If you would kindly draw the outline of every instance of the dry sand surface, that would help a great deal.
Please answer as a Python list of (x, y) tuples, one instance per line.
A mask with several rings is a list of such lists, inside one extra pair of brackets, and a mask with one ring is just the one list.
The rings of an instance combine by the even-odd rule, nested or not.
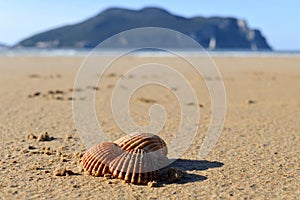
[[(217, 57), (213, 58), (220, 70), (225, 84), (227, 96), (227, 114), (222, 134), (212, 152), (204, 159), (197, 156), (210, 120), (210, 99), (203, 80), (195, 75), (186, 64), (176, 58), (155, 58), (128, 57), (116, 61), (102, 78), (98, 87), (73, 88), (76, 73), (84, 57), (0, 57), (0, 132), (1, 136), (0, 165), (1, 172), (0, 199), (173, 199), (300, 199), (300, 162), (299, 158), (300, 150), (300, 58), (294, 57), (247, 58), (239, 57)], [(124, 183), (120, 180), (84, 175), (78, 166), (78, 161), (86, 149), (79, 138), (74, 123), (72, 113), (72, 101), (85, 101), (84, 95), (79, 99), (72, 99), (72, 92), (79, 93), (90, 90), (96, 90), (96, 109), (99, 122), (106, 135), (113, 141), (123, 135), (113, 119), (110, 106), (110, 98), (114, 86), (122, 73), (132, 66), (153, 60), (157, 62), (171, 65), (178, 69), (189, 79), (199, 98), (201, 116), (198, 133), (189, 148), (175, 164), (178, 168), (188, 173), (176, 183), (160, 183), (158, 187), (138, 186)], [(156, 85), (140, 88), (130, 101), (131, 114), (136, 123), (142, 126), (149, 124), (148, 108), (154, 103), (158, 103), (165, 107), (168, 117), (164, 129), (158, 134), (169, 143), (175, 135), (180, 121), (180, 110), (177, 101), (171, 91)], [(151, 79), (151, 76), (163, 76), (163, 74), (146, 74), (142, 77), (130, 77), (134, 79)], [(211, 81), (217, 81), (212, 77), (207, 77)]]

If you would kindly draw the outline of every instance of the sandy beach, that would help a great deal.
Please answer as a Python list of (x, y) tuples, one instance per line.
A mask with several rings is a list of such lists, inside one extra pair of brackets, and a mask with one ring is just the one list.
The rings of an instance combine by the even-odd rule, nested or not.
[[(175, 164), (180, 169), (188, 173), (176, 183), (164, 183), (157, 187), (139, 186), (125, 183), (121, 180), (84, 175), (78, 166), (78, 161), (86, 150), (77, 133), (73, 118), (72, 101), (86, 101), (84, 96), (79, 99), (72, 99), (73, 92), (96, 91), (96, 103), (95, 107), (100, 125), (107, 136), (113, 141), (123, 135), (113, 118), (110, 106), (110, 99), (113, 88), (121, 75), (132, 66), (153, 60), (153, 58), (129, 57), (118, 60), (105, 73), (97, 87), (73, 88), (75, 76), (85, 57), (9, 57), (1, 56), (0, 61), (0, 133), (1, 137), (0, 164), (1, 173), (0, 192), (0, 199), (202, 199), (298, 199), (300, 195), (300, 144), (300, 57), (212, 57), (221, 72), (225, 86), (227, 98), (227, 113), (222, 134), (213, 150), (204, 160), (199, 157), (199, 150), (210, 120), (210, 98), (204, 81), (193, 73), (177, 58), (156, 58), (157, 62), (171, 64), (189, 79), (200, 102), (201, 117), (198, 133), (187, 150)], [(132, 97), (130, 104), (132, 118), (142, 127), (149, 123), (148, 109), (154, 103), (160, 104), (166, 109), (168, 116), (164, 129), (158, 134), (168, 143), (175, 136), (180, 120), (180, 109), (172, 92), (156, 86), (146, 86), (137, 91)], [(130, 77), (133, 79), (152, 78), (146, 75), (143, 77)], [(210, 77), (213, 82), (215, 77)]]

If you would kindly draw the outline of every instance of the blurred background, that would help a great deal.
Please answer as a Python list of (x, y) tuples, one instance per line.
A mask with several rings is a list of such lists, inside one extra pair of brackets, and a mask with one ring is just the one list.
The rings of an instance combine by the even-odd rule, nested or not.
[[(8, 1), (0, 0), (0, 25), (1, 29), (0, 40), (1, 46), (52, 48), (86, 48), (93, 47), (108, 37), (121, 31), (136, 27), (155, 26), (175, 29), (192, 37), (207, 49), (212, 50), (224, 49), (239, 50), (255, 50), (298, 51), (300, 46), (300, 28), (298, 24), (299, 14), (298, 10), (300, 2), (296, 0), (281, 1), (277, 0), (254, 1), (226, 0), (215, 1), (189, 0), (189, 2), (168, 0), (133, 1), (129, 0), (100, 1), (94, 0), (85, 1), (75, 0), (71, 2), (66, 0), (58, 1), (42, 0), (44, 1), (32, 0), (22, 1), (12, 0)], [(143, 9), (149, 7), (153, 9)]]

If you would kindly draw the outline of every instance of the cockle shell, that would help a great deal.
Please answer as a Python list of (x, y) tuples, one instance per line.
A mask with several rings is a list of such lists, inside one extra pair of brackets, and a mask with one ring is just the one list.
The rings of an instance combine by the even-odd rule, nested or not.
[(158, 170), (168, 165), (169, 161), (167, 157), (167, 148), (166, 144), (159, 136), (148, 133), (134, 133), (123, 137), (113, 143), (111, 142), (106, 142), (96, 145), (88, 150), (81, 159), (81, 163), (85, 171), (94, 176), (103, 176), (104, 174), (111, 173), (116, 178), (122, 179), (129, 183), (138, 184), (146, 184), (151, 181), (158, 181)]
[(158, 169), (162, 168), (167, 164), (168, 160), (166, 156), (154, 153), (148, 153), (142, 149), (131, 149), (130, 151), (126, 151), (120, 155), (111, 162), (109, 166), (111, 172), (115, 178), (123, 179), (125, 182), (134, 184), (143, 185), (147, 184), (148, 182), (153, 181), (158, 179)]
[(119, 145), (123, 150), (128, 151), (132, 150), (133, 149), (142, 149), (147, 152), (156, 152), (166, 156), (168, 152), (166, 143), (159, 136), (149, 133), (140, 133), (136, 132), (122, 137), (114, 142), (115, 143)]
[(85, 171), (95, 176), (102, 176), (107, 173), (109, 173), (109, 165), (111, 161), (124, 152), (119, 146), (114, 143), (110, 142), (105, 142), (94, 146), (87, 151), (83, 156), (81, 159), (81, 163)]

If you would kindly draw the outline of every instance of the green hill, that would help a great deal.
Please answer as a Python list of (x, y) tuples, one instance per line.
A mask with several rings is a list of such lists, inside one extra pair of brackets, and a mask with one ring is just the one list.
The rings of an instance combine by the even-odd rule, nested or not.
[[(186, 18), (174, 15), (163, 9), (150, 7), (139, 10), (132, 10), (117, 8), (108, 9), (95, 16), (80, 23), (61, 27), (38, 34), (28, 38), (18, 43), (16, 46), (44, 48), (91, 48), (96, 46), (101, 42), (111, 36), (118, 33), (129, 29), (141, 27), (161, 27), (176, 30), (185, 34), (191, 37), (201, 44), (203, 47), (211, 49), (234, 49), (257, 50), (271, 50), (270, 46), (259, 30), (253, 30), (248, 27), (245, 21), (233, 18), (212, 17), (208, 18), (200, 17)], [(167, 41), (167, 37), (160, 42)]]

